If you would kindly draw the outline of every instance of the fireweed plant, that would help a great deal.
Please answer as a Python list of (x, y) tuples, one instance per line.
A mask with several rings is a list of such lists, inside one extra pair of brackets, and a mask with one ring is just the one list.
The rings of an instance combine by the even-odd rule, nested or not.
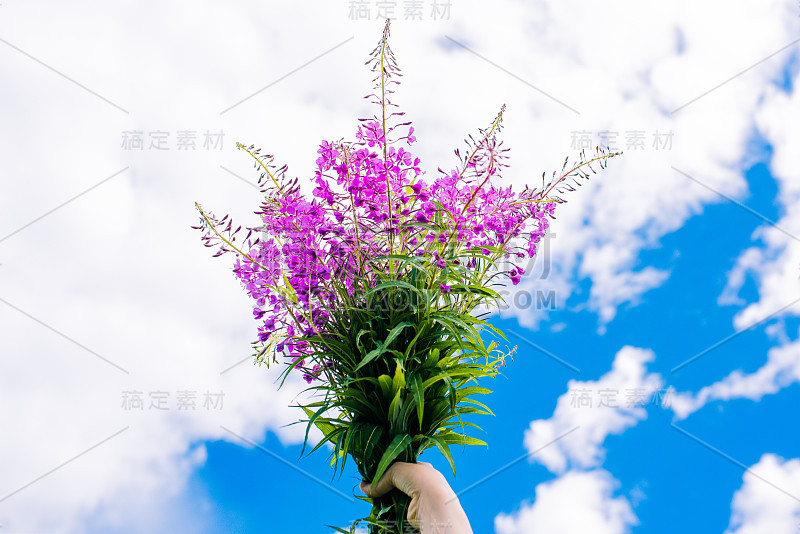
[[(364, 480), (378, 480), (394, 461), (414, 462), (425, 449), (436, 446), (456, 473), (450, 445), (487, 445), (465, 433), (467, 427), (480, 428), (462, 416), (492, 413), (488, 407), (472, 397), (491, 392), (477, 383), (481, 378), (495, 376), (509, 353), (499, 350), (495, 340), (487, 346), (480, 335), (488, 330), (505, 339), (503, 333), (473, 313), (480, 306), (497, 305), (503, 298), (493, 289), (510, 281), (516, 285), (525, 273), (522, 260), (533, 257), (561, 198), (552, 194), (574, 189), (593, 167), (618, 154), (598, 148), (596, 156), (565, 164), (543, 187), (515, 192), (498, 184), (507, 151), (498, 141), (505, 105), (488, 127), (466, 140), (466, 150), (456, 152), (458, 166), (428, 182), (410, 148), (416, 141), (412, 125), (389, 99), (401, 74), (389, 45), (389, 20), (367, 64), (376, 74), (373, 94), (365, 96), (378, 108), (375, 116), (361, 120), (353, 141), (321, 142), (311, 196), (302, 193), (298, 179), (286, 179), (287, 166), (276, 167), (274, 159), (251, 146), (236, 145), (254, 159), (264, 200), (257, 213), (263, 225), (250, 228), (242, 240), (228, 215), (218, 219), (197, 204), (205, 246), (218, 248), (214, 255), (235, 254), (234, 274), (255, 302), (253, 313), (258, 323), (258, 338), (254, 345), (256, 363), (285, 362), (283, 381), (291, 371), (302, 373), (316, 401), (301, 407), (307, 416), (306, 442), (312, 424), (325, 435), (311, 452), (330, 442), (333, 468), (342, 474), (349, 454)], [(374, 505), (367, 522), (370, 532), (417, 532), (405, 520), (410, 499), (397, 490), (377, 499), (361, 498)]]

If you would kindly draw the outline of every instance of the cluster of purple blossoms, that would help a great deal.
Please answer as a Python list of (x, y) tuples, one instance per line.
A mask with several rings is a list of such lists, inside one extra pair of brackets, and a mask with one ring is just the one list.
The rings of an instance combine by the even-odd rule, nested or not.
[[(303, 192), (297, 180), (285, 181), (286, 166), (275, 168), (272, 156), (262, 156), (253, 147), (237, 146), (250, 154), (262, 171), (260, 186), (266, 198), (257, 212), (263, 225), (248, 229), (247, 236), (237, 244), (236, 231), (227, 216), (218, 220), (198, 206), (206, 246), (219, 247), (217, 254), (236, 252), (234, 273), (255, 302), (253, 313), (258, 322), (257, 361), (264, 361), (264, 355), (280, 353), (312, 383), (330, 368), (330, 362), (318, 358), (308, 339), (326, 337), (333, 311), (365, 305), (366, 293), (385, 279), (401, 280), (410, 273), (406, 263), (386, 258), (414, 258), (429, 278), (433, 301), (468, 314), (477, 303), (464, 289), (465, 272), (471, 273), (470, 284), (482, 286), (499, 273), (516, 286), (525, 272), (521, 264), (525, 257), (532, 258), (554, 215), (556, 204), (564, 201), (550, 193), (574, 189), (564, 181), (568, 178), (589, 177), (584, 168), (618, 154), (604, 154), (587, 161), (582, 158), (573, 168), (555, 177), (540, 189), (526, 189), (517, 193), (498, 184), (506, 151), (497, 140), (505, 105), (487, 130), (481, 129), (477, 141), (470, 136), (463, 156), (457, 149), (458, 166), (430, 181), (424, 181), (419, 159), (408, 150), (417, 140), (410, 122), (388, 125), (389, 119), (402, 115), (388, 99), (399, 71), (388, 48), (388, 20), (383, 37), (371, 58), (376, 84), (372, 102), (379, 105), (382, 112), (370, 119), (362, 119), (353, 141), (321, 142), (310, 191)], [(500, 272), (500, 259), (510, 269)], [(254, 232), (262, 236), (251, 240)]]
[[(330, 310), (341, 305), (341, 286), (354, 304), (371, 287), (387, 274), (386, 263), (371, 260), (388, 255), (420, 257), (435, 272), (445, 273), (453, 265), (462, 265), (461, 252), (479, 250), (492, 265), (499, 259), (533, 257), (554, 213), (556, 201), (543, 201), (543, 193), (527, 189), (518, 194), (494, 183), (503, 165), (505, 149), (500, 149), (492, 134), (500, 127), (502, 110), (489, 131), (472, 149), (459, 168), (442, 174), (430, 183), (424, 182), (419, 160), (406, 148), (415, 142), (414, 129), (406, 122), (384, 133), (380, 122), (373, 120), (359, 126), (354, 143), (323, 141), (319, 149), (313, 191), (308, 197), (298, 187), (280, 183), (264, 164), (276, 187), (258, 212), (263, 224), (260, 239), (245, 238), (246, 247), (235, 248), (232, 237), (225, 239), (220, 252), (239, 250), (233, 271), (255, 303), (253, 314), (260, 323), (258, 328), (259, 342), (270, 345), (289, 358), (310, 383), (324, 371), (325, 365), (318, 362), (309, 367), (304, 364), (310, 348), (303, 337), (324, 334)], [(511, 269), (504, 274), (517, 285), (525, 271), (511, 259)], [(396, 148), (386, 135), (398, 127), (408, 133), (395, 141), (405, 141), (405, 147)], [(211, 220), (215, 228), (234, 235), (227, 217), (221, 221)], [(436, 284), (441, 294), (450, 294), (451, 286), (445, 276)], [(462, 263), (473, 270), (482, 261), (474, 254)], [(511, 245), (522, 237), (524, 246)], [(390, 274), (401, 280), (403, 271)]]

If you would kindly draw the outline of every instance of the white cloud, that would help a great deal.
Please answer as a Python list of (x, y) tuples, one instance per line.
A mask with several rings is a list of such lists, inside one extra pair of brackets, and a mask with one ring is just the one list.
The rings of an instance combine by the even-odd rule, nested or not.
[[(800, 94), (797, 90), (790, 94), (773, 87), (767, 91), (766, 104), (757, 112), (756, 121), (759, 129), (774, 151), (770, 165), (772, 173), (778, 184), (778, 197), (775, 202), (780, 211), (776, 226), (765, 224), (757, 228), (753, 237), (761, 242), (741, 252), (728, 276), (728, 282), (719, 300), (720, 304), (735, 304), (745, 307), (734, 317), (734, 326), (739, 330), (747, 328), (770, 317), (776, 320), (766, 328), (767, 333), (782, 344), (769, 350), (765, 364), (753, 373), (745, 373), (737, 369), (721, 380), (703, 388), (695, 394), (688, 391), (675, 396), (673, 404), (678, 419), (686, 418), (709, 402), (737, 398), (760, 400), (764, 395), (773, 394), (790, 385), (800, 381), (800, 341), (791, 341), (786, 330), (785, 318), (800, 315), (800, 303), (791, 304), (800, 296), (800, 200), (800, 165), (796, 157), (796, 148), (800, 143), (800, 127), (785, 118), (800, 115)], [(753, 276), (758, 292), (758, 300), (747, 304), (738, 294), (748, 276)], [(796, 73), (793, 83), (796, 88), (800, 83), (800, 74)]]
[[(742, 171), (755, 126), (754, 115), (779, 97), (771, 88), (791, 54), (788, 50), (701, 97), (706, 92), (794, 40), (800, 23), (786, 2), (740, 2), (734, 15), (726, 2), (615, 2), (614, 8), (577, 1), (553, 2), (542, 0), (529, 10), (519, 11), (523, 25), (503, 30), (515, 42), (527, 42), (524, 51), (513, 48), (502, 56), (504, 65), (522, 65), (517, 74), (580, 109), (580, 117), (543, 98), (532, 101), (538, 130), (549, 132), (548, 138), (525, 144), (524, 165), (532, 161), (560, 169), (559, 157), (572, 131), (617, 131), (623, 149), (627, 132), (644, 131), (648, 137), (646, 150), (627, 149), (625, 155), (609, 162), (608, 169), (590, 179), (579, 191), (563, 195), (570, 201), (560, 208), (552, 248), (555, 266), (547, 281), (532, 275), (516, 289), (531, 293), (547, 287), (557, 292), (557, 308), (586, 304), (598, 314), (601, 325), (611, 321), (620, 305), (636, 304), (643, 293), (666, 282), (670, 269), (639, 265), (640, 251), (656, 246), (660, 237), (681, 227), (690, 216), (702, 213), (704, 205), (725, 200), (676, 171), (672, 167), (726, 195), (741, 199), (748, 193)], [(505, 311), (502, 316), (515, 316), (525, 326), (534, 328), (547, 318), (550, 306), (522, 306)], [(674, 133), (674, 149), (657, 151), (651, 145), (654, 131)], [(492, 33), (471, 36), (470, 45), (490, 55)], [(509, 131), (525, 140), (531, 135), (513, 121), (515, 107), (509, 106)], [(711, 21), (719, 21), (719, 13), (725, 13), (725, 32), (709, 31)], [(589, 295), (578, 295), (577, 279), (590, 279)], [(787, 128), (796, 128), (783, 117), (794, 116), (786, 110), (774, 115)]]
[(495, 519), (495, 531), (499, 534), (529, 534), (545, 532), (552, 534), (582, 534), (588, 532), (595, 534), (622, 534), (630, 532), (630, 527), (639, 524), (628, 500), (622, 496), (613, 496), (619, 483), (606, 471), (599, 469), (586, 472), (571, 471), (553, 481), (537, 485), (534, 504), (523, 503), (518, 511), (512, 514), (500, 514)]
[[(74, 336), (123, 365), (132, 373), (125, 375), (41, 327), (32, 328), (29, 319), (5, 308), (0, 310), (3, 322), (11, 331), (3, 337), (7, 358), (0, 375), (0, 421), (6, 438), (0, 442), (0, 523), (10, 532), (84, 532), (89, 518), (102, 527), (124, 526), (123, 532), (146, 532), (149, 525), (159, 531), (164, 526), (157, 519), (173, 516), (174, 510), (163, 506), (165, 500), (179, 498), (188, 476), (206, 460), (204, 447), (195, 444), (207, 440), (241, 442), (220, 424), (254, 441), (262, 441), (265, 429), (275, 432), (285, 444), (302, 440), (301, 426), (282, 428), (300, 415), (287, 407), (300, 388), (296, 376), (285, 389), (277, 392), (273, 383), (278, 369), (253, 369), (249, 361), (220, 377), (219, 373), (233, 362), (228, 358), (246, 355), (246, 345), (231, 335), (231, 325), (217, 333), (199, 331), (193, 323), (197, 314), (184, 317), (148, 307), (134, 296), (123, 306), (101, 299), (90, 301), (107, 317), (105, 321), (91, 306), (74, 306), (76, 317), (91, 317), (96, 334)], [(46, 310), (32, 309), (49, 324), (71, 334), (82, 329), (68, 318), (52, 317)], [(141, 411), (122, 408), (124, 392), (141, 391), (144, 404)], [(150, 392), (162, 391), (168, 394), (167, 411), (150, 410)], [(176, 405), (182, 390), (196, 394), (195, 410), (180, 410)], [(204, 392), (223, 393), (220, 407), (204, 406)], [(222, 304), (215, 313), (236, 314), (235, 307)], [(73, 458), (75, 459), (38, 481), (36, 479)], [(125, 332), (125, 325), (137, 325), (133, 331)], [(230, 352), (232, 347), (239, 347), (243, 355)]]
[(753, 271), (762, 263), (763, 259), (762, 251), (756, 248), (749, 248), (739, 255), (734, 266), (726, 275), (727, 281), (726, 286), (718, 299), (719, 305), (736, 305), (741, 306), (746, 303), (738, 294), (745, 282), (748, 271)]
[[(601, 534), (623, 534), (639, 523), (628, 497), (614, 495), (619, 483), (612, 474), (599, 468), (605, 456), (604, 442), (608, 435), (622, 433), (647, 417), (646, 406), (652, 395), (661, 389), (663, 383), (659, 374), (647, 372), (647, 364), (655, 359), (652, 351), (626, 346), (616, 354), (611, 370), (595, 381), (568, 381), (568, 392), (559, 397), (553, 416), (549, 419), (533, 421), (525, 434), (524, 445), (534, 459), (559, 476), (555, 480), (537, 485), (534, 503), (522, 503), (519, 510), (511, 514), (500, 514), (495, 519), (495, 530), (500, 534), (519, 534), (541, 532), (576, 534), (589, 531)], [(643, 490), (638, 486), (630, 496), (637, 502), (645, 498)], [(592, 405), (583, 405), (577, 400), (586, 397)]]
[[(728, 282), (718, 300), (720, 304), (733, 304), (745, 307), (734, 317), (734, 325), (737, 330), (745, 329), (769, 319), (766, 332), (782, 345), (769, 350), (765, 364), (753, 373), (745, 373), (737, 369), (721, 380), (703, 388), (696, 393), (684, 392), (674, 397), (673, 406), (677, 417), (682, 420), (712, 401), (745, 398), (759, 401), (764, 395), (773, 394), (790, 385), (800, 381), (800, 341), (791, 341), (786, 330), (785, 318), (800, 315), (800, 302), (792, 303), (800, 297), (800, 177), (800, 164), (797, 159), (796, 147), (800, 145), (800, 126), (785, 118), (800, 115), (800, 92), (786, 93), (777, 87), (768, 87), (765, 93), (764, 104), (755, 112), (757, 127), (774, 151), (770, 165), (770, 169), (778, 184), (778, 195), (775, 201), (779, 214), (775, 225), (765, 224), (758, 227), (753, 236), (759, 243), (742, 251), (728, 275)], [(738, 294), (748, 276), (753, 276), (759, 296), (755, 302), (746, 303)], [(793, 82), (794, 87), (800, 86), (800, 73), (795, 72)]]
[[(263, 68), (253, 69), (253, 57), (236, 49), (258, 49), (276, 77), (297, 66), (297, 57), (320, 52), (314, 43), (294, 47), (298, 56), (280, 55), (275, 31), (262, 31), (249, 9), (185, 3), (166, 6), (110, 7), (50, 2), (45, 5), (3, 4), (0, 31), (6, 40), (130, 111), (129, 116), (0, 42), (0, 63), (12, 82), (0, 86), (4, 122), (0, 128), (0, 239), (92, 186), (96, 188), (0, 243), (0, 299), (0, 355), (0, 530), (11, 533), (144, 532), (165, 531), (208, 532), (185, 495), (188, 477), (205, 461), (204, 441), (225, 440), (248, 447), (220, 425), (259, 443), (270, 430), (286, 445), (302, 441), (303, 425), (285, 426), (302, 416), (289, 406), (305, 384), (295, 375), (280, 392), (275, 383), (279, 369), (254, 368), (250, 360), (222, 375), (222, 371), (249, 355), (256, 328), (248, 300), (230, 272), (230, 262), (201, 247), (193, 203), (196, 199), (219, 212), (230, 210), (245, 223), (259, 201), (257, 192), (219, 168), (222, 164), (253, 180), (250, 163), (231, 149), (234, 140), (264, 140), (263, 122), (244, 112), (239, 119), (250, 131), (219, 115), (220, 110), (273, 80)], [(122, 130), (144, 131), (146, 145), (142, 151), (121, 150)], [(171, 151), (148, 150), (148, 131), (169, 131)], [(176, 151), (177, 130), (196, 130), (197, 151)], [(225, 131), (224, 151), (203, 150), (203, 131)], [(145, 403), (142, 412), (122, 409), (123, 391), (141, 391)], [(149, 392), (168, 392), (167, 411), (149, 410)], [(195, 392), (196, 410), (177, 410), (179, 391)], [(205, 391), (224, 393), (222, 409), (203, 408)], [(128, 371), (124, 373), (40, 323), (47, 325)], [(99, 181), (126, 167), (130, 168), (100, 186)], [(331, 30), (326, 37), (340, 39), (340, 32)], [(323, 451), (310, 461), (324, 461)]]
[[(525, 434), (524, 444), (535, 460), (544, 465), (553, 473), (563, 473), (570, 468), (591, 468), (599, 466), (604, 458), (605, 451), (602, 446), (608, 434), (620, 434), (647, 417), (646, 404), (654, 393), (661, 389), (663, 383), (659, 374), (647, 372), (646, 364), (654, 359), (653, 351), (626, 346), (616, 354), (612, 369), (596, 381), (585, 381), (569, 380), (567, 392), (559, 397), (553, 416), (549, 419), (533, 421)], [(585, 391), (590, 398), (591, 406), (581, 406), (578, 401)], [(566, 436), (553, 442), (565, 433)], [(640, 396), (634, 399), (634, 392)], [(606, 405), (600, 405), (604, 400)]]
[(797, 532), (797, 526), (800, 521), (800, 459), (785, 460), (773, 454), (766, 454), (743, 475), (743, 485), (734, 495), (732, 502), (732, 513), (729, 527), (724, 534), (792, 534)]
[[(725, 294), (739, 290), (743, 277), (740, 271), (752, 273), (756, 281), (759, 297), (757, 301), (750, 304), (736, 316), (734, 323), (737, 328), (744, 328), (777, 312), (777, 316), (800, 315), (800, 302), (779, 312), (800, 295), (800, 163), (797, 159), (797, 148), (800, 144), (800, 126), (785, 118), (800, 115), (800, 93), (796, 90), (790, 94), (773, 87), (767, 92), (765, 105), (757, 111), (756, 120), (759, 129), (774, 151), (770, 165), (770, 169), (778, 184), (778, 197), (776, 201), (779, 211), (777, 227), (765, 224), (757, 230), (756, 235), (762, 243), (744, 251), (738, 259), (735, 273)], [(793, 81), (795, 87), (800, 86), (800, 73), (796, 72)]]
[(773, 394), (790, 385), (800, 381), (800, 340), (786, 345), (771, 348), (768, 352), (766, 363), (753, 373), (744, 373), (736, 369), (723, 379), (709, 386), (703, 387), (698, 393), (684, 392), (673, 395), (671, 405), (678, 419), (684, 419), (710, 402), (720, 400), (724, 401), (739, 398), (743, 398), (759, 401), (764, 395)]

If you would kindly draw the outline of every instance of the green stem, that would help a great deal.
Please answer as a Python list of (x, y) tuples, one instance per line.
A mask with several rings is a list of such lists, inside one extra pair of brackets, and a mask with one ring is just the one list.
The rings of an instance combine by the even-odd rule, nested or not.
[[(369, 534), (417, 534), (420, 532), (407, 521), (408, 511), (411, 501), (411, 497), (394, 488), (392, 491), (378, 498), (374, 499), (371, 518), (379, 524), (370, 525), (369, 530)], [(380, 514), (381, 510), (385, 512)]]

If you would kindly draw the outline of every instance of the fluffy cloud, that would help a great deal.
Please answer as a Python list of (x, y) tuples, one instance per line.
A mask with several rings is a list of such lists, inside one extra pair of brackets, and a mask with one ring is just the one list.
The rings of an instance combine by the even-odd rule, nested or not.
[[(619, 482), (610, 473), (600, 468), (605, 452), (603, 445), (608, 434), (620, 434), (648, 416), (644, 405), (663, 385), (660, 375), (647, 372), (646, 364), (654, 359), (652, 351), (625, 346), (617, 353), (611, 370), (596, 381), (569, 381), (568, 391), (558, 399), (555, 411), (550, 419), (533, 421), (525, 434), (524, 444), (534, 459), (559, 475), (555, 480), (537, 485), (534, 503), (522, 503), (519, 510), (511, 514), (500, 514), (495, 519), (495, 531), (501, 534), (521, 534), (539, 532), (551, 532), (561, 534), (578, 534), (589, 531), (601, 534), (625, 534), (638, 522), (628, 498), (615, 494)], [(581, 399), (592, 404), (581, 406)]]
[[(131, 112), (127, 114), (1, 42), (0, 65), (14, 80), (0, 88), (4, 121), (0, 129), (0, 286), (0, 485), (0, 530), (11, 533), (142, 532), (167, 531), (208, 532), (197, 511), (183, 500), (188, 478), (206, 459), (205, 441), (225, 440), (250, 447), (221, 426), (258, 443), (271, 431), (286, 445), (302, 441), (303, 425), (285, 426), (301, 417), (293, 405), (305, 384), (295, 376), (278, 392), (278, 369), (254, 368), (251, 360), (220, 374), (248, 356), (255, 329), (248, 300), (230, 272), (230, 262), (201, 247), (193, 203), (196, 199), (219, 212), (229, 209), (245, 223), (259, 200), (257, 191), (219, 168), (221, 164), (253, 179), (250, 163), (232, 150), (234, 140), (257, 140), (257, 136), (223, 120), (219, 111), (267, 83), (263, 69), (244, 80), (253, 62), (236, 48), (261, 49), (274, 72), (296, 68), (298, 59), (280, 55), (275, 31), (262, 32), (244, 8), (175, 3), (159, 7), (159, 17), (148, 7), (45, 4), (3, 4), (0, 31), (6, 41)], [(146, 143), (141, 151), (121, 148), (122, 131), (142, 131)], [(203, 149), (204, 130), (225, 132), (223, 151)], [(195, 130), (197, 150), (176, 150), (178, 130)], [(167, 131), (169, 151), (151, 149), (148, 131)], [(135, 391), (143, 400), (142, 410), (123, 407)], [(163, 411), (151, 407), (153, 393), (166, 395)], [(194, 409), (177, 403), (194, 395)], [(221, 33), (220, 42), (206, 31), (211, 26)], [(260, 123), (244, 112), (241, 122)], [(140, 27), (147, 27), (150, 38), (141, 39)], [(309, 44), (297, 53), (319, 52)], [(332, 40), (347, 38), (331, 29)], [(206, 391), (214, 395), (206, 407)]]
[[(647, 372), (646, 364), (654, 359), (653, 351), (626, 346), (616, 354), (612, 369), (596, 381), (585, 381), (569, 380), (568, 392), (559, 397), (553, 416), (549, 419), (533, 421), (525, 433), (524, 444), (535, 460), (544, 465), (553, 473), (563, 473), (569, 468), (591, 468), (601, 465), (605, 452), (602, 445), (609, 434), (620, 434), (647, 417), (646, 405), (653, 395), (662, 389), (663, 382), (659, 374)], [(587, 395), (591, 406), (580, 406), (581, 401)]]
[[(552, 136), (525, 153), (526, 161), (552, 161), (552, 155), (563, 151), (562, 139), (574, 131), (617, 131), (623, 149), (629, 131), (674, 132), (673, 150), (654, 150), (649, 137), (646, 150), (627, 147), (625, 156), (609, 162), (609, 168), (585, 184), (581, 192), (563, 195), (570, 201), (560, 208), (552, 251), (557, 260), (546, 280), (535, 275), (525, 280), (517, 290), (533, 294), (547, 290), (555, 291), (559, 308), (585, 305), (598, 314), (601, 325), (612, 320), (621, 305), (636, 304), (643, 293), (664, 283), (669, 274), (668, 267), (641, 266), (638, 260), (641, 251), (656, 246), (660, 237), (679, 228), (691, 216), (701, 212), (705, 204), (724, 201), (713, 192), (690, 180), (686, 175), (734, 199), (748, 194), (742, 171), (756, 126), (755, 115), (781, 96), (772, 89), (790, 55), (788, 49), (725, 84), (719, 84), (795, 40), (799, 24), (791, 6), (781, 1), (738, 3), (735, 15), (724, 2), (687, 3), (616, 2), (613, 11), (600, 4), (540, 1), (520, 14), (526, 34), (517, 40), (528, 43), (523, 54), (536, 59), (535, 67), (515, 72), (535, 82), (546, 80), (548, 89), (581, 110), (577, 116), (544, 99), (534, 104), (538, 122), (544, 128), (551, 125)], [(546, 318), (551, 306), (513, 306), (504, 315), (517, 317), (523, 325), (533, 327)], [(720, 12), (725, 12), (725, 35), (707, 30)], [(486, 37), (474, 36), (471, 43), (479, 50), (492, 50)], [(591, 279), (589, 295), (578, 295), (577, 279)], [(796, 128), (784, 119), (792, 110), (776, 111), (775, 120), (789, 129)], [(504, 56), (508, 65), (528, 63), (514, 58), (523, 51), (512, 50)], [(737, 38), (742, 35), (758, 36), (759, 42)], [(569, 87), (556, 81), (573, 80)], [(506, 31), (514, 37), (514, 26)], [(647, 41), (646, 47), (632, 44)]]
[(764, 395), (775, 394), (783, 388), (800, 381), (800, 341), (773, 348), (768, 351), (767, 362), (753, 373), (743, 373), (738, 370), (732, 372), (725, 378), (709, 386), (703, 387), (698, 393), (683, 392), (672, 396), (671, 404), (677, 418), (684, 419), (701, 408), (708, 403), (717, 400), (728, 400), (738, 398), (745, 398), (757, 401), (761, 399)]
[[(27, 310), (86, 344), (131, 372), (127, 375), (7, 307), (0, 308), (0, 319), (8, 329), (3, 338), (4, 362), (0, 380), (0, 417), (6, 438), (1, 440), (0, 523), (8, 532), (85, 532), (90, 518), (100, 531), (123, 527), (125, 532), (143, 532), (162, 529), (179, 508), (164, 507), (180, 497), (190, 474), (205, 461), (204, 440), (242, 441), (224, 430), (223, 426), (252, 440), (261, 442), (266, 428), (276, 433), (285, 444), (301, 441), (301, 426), (282, 428), (300, 415), (288, 407), (302, 387), (295, 376), (282, 391), (275, 391), (276, 369), (254, 369), (249, 361), (221, 376), (221, 372), (246, 352), (246, 343), (237, 342), (230, 325), (217, 326), (217, 332), (199, 332), (190, 317), (182, 318), (172, 310), (157, 310), (132, 296), (125, 305), (98, 298), (72, 308), (73, 317), (61, 317), (28, 301)], [(223, 304), (214, 312), (236, 317), (236, 308)], [(156, 397), (164, 394), (163, 411), (153, 407)], [(80, 318), (92, 317), (93, 336)], [(131, 402), (136, 396), (143, 401), (140, 410)], [(26, 299), (19, 294), (12, 299), (18, 305)]]
[(742, 487), (734, 493), (730, 525), (724, 534), (792, 534), (797, 532), (797, 526), (800, 519), (800, 459), (785, 460), (773, 454), (766, 454), (744, 474)]
[(540, 484), (536, 487), (534, 504), (523, 503), (519, 511), (512, 514), (501, 514), (495, 518), (495, 531), (499, 534), (529, 534), (545, 532), (552, 534), (580, 534), (588, 532), (595, 534), (623, 534), (630, 531), (630, 527), (639, 523), (627, 498), (614, 495), (618, 482), (606, 471), (599, 469), (586, 472), (571, 471), (553, 481)]
[[(781, 215), (774, 224), (764, 224), (757, 229), (753, 237), (759, 243), (741, 252), (728, 276), (728, 283), (719, 299), (719, 303), (744, 306), (734, 319), (736, 330), (746, 329), (765, 320), (778, 319), (766, 331), (782, 345), (769, 350), (765, 364), (753, 373), (746, 373), (736, 370), (721, 380), (703, 388), (695, 394), (687, 392), (676, 395), (673, 403), (677, 418), (684, 418), (711, 401), (744, 398), (759, 400), (762, 396), (774, 393), (800, 380), (800, 341), (791, 342), (785, 327), (784, 318), (800, 314), (800, 264), (800, 181), (797, 176), (800, 169), (796, 156), (796, 148), (800, 142), (800, 127), (784, 118), (800, 114), (800, 94), (796, 91), (789, 94), (773, 86), (767, 90), (764, 106), (757, 111), (756, 120), (759, 130), (775, 150), (769, 166), (778, 184), (778, 197), (776, 201)], [(747, 304), (738, 294), (748, 276), (752, 276), (758, 290), (758, 300)], [(800, 82), (800, 74), (795, 73), (793, 84), (796, 88)]]
[[(800, 168), (796, 155), (796, 147), (800, 145), (800, 126), (785, 118), (800, 115), (800, 91), (787, 92), (772, 86), (767, 92), (764, 105), (757, 111), (756, 120), (759, 130), (774, 149), (770, 169), (778, 184), (778, 197), (776, 201), (780, 215), (775, 225), (765, 224), (759, 228), (754, 236), (760, 243), (742, 252), (734, 269), (726, 295), (735, 294), (743, 283), (745, 274), (753, 275), (757, 284), (759, 297), (756, 302), (751, 303), (735, 317), (736, 328), (744, 328), (769, 316), (800, 315), (800, 302), (792, 304), (800, 290), (800, 180), (798, 176)], [(795, 72), (792, 84), (796, 88), (800, 83), (800, 73)]]

